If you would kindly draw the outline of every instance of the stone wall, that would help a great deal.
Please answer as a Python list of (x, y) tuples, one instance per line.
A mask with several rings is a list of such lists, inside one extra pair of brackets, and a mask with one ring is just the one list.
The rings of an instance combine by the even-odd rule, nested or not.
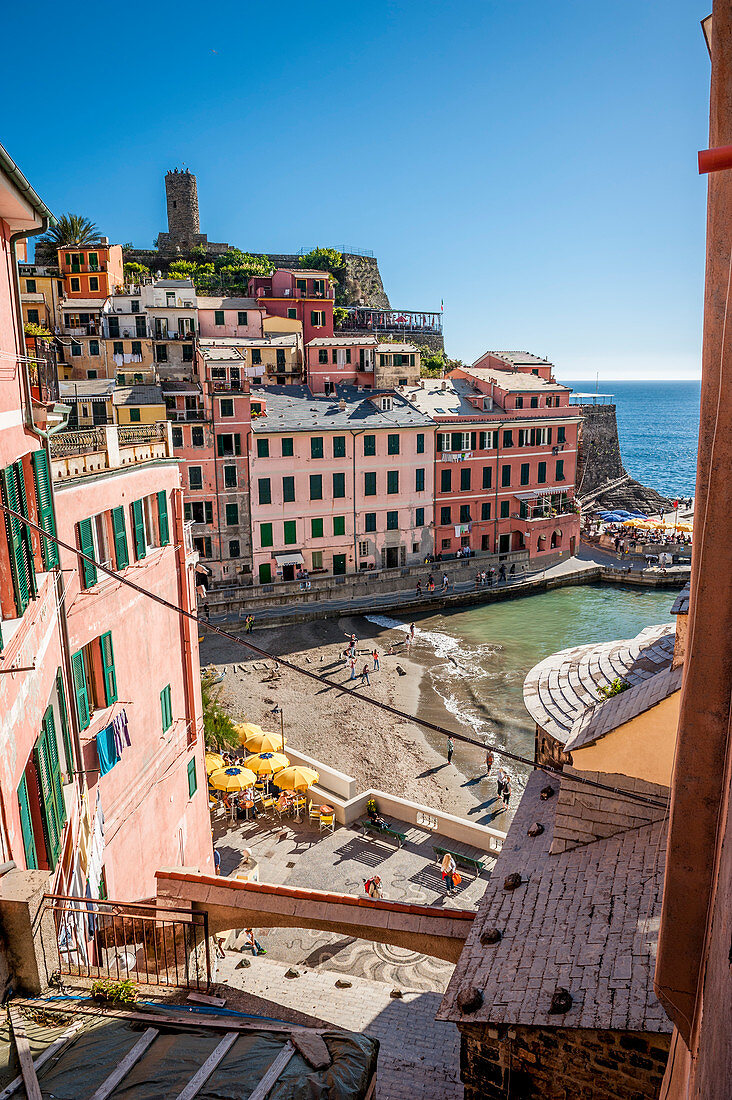
[(658, 1095), (668, 1055), (670, 1035), (585, 1029), (474, 1025), (458, 1025), (461, 1032), (461, 1078), (465, 1086), (464, 1100), (650, 1100)]
[(583, 496), (593, 492), (609, 481), (615, 480), (626, 474), (623, 464), (618, 435), (615, 405), (583, 405), (579, 407), (584, 418), (581, 427), (576, 480), (577, 494)]

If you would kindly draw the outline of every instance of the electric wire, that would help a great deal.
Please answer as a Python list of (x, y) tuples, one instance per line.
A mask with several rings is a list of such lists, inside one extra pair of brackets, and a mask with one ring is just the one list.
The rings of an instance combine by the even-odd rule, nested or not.
[[(85, 554), (76, 547), (43, 530), (38, 524), (0, 502), (0, 509), (19, 520), (38, 533), (41, 537), (68, 551), (118, 582), (217, 635), (260, 656), (328, 688), (343, 691), (347, 690), (326, 677), (305, 669), (246, 640), (148, 590)], [(562, 771), (537, 762), (499, 746), (494, 746), (398, 709), (384, 702), (361, 694), (358, 699), (374, 707), (439, 734), (499, 755), (504, 758), (554, 776), (562, 776)], [(625, 798), (631, 801), (665, 810), (668, 803), (573, 774), (569, 778), (574, 782)]]

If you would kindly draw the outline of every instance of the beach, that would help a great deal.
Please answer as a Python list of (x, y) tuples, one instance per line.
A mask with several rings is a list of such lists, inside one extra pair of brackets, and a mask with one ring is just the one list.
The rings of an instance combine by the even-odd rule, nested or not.
[[(367, 695), (402, 710), (472, 736), (472, 729), (449, 712), (429, 682), (429, 669), (440, 660), (432, 646), (419, 637), (407, 651), (405, 628), (385, 627), (356, 615), (255, 630), (250, 641), (268, 652), (327, 678), (334, 687), (323, 687), (287, 669), (264, 670), (262, 657), (250, 656), (243, 647), (211, 634), (205, 636), (199, 649), (202, 669), (213, 666), (223, 675), (219, 702), (235, 721), (251, 721), (278, 732), (281, 716), (272, 712), (276, 706), (282, 707), (286, 739), (297, 749), (357, 779), (358, 790), (372, 787), (503, 829), (507, 814), (495, 814), (497, 802), (478, 812), (479, 805), (496, 797), (495, 781), (482, 778), (484, 754), (480, 749), (460, 745), (460, 767), (447, 764), (445, 739), (431, 733), (428, 738), (419, 726), (368, 705), (362, 697)], [(343, 658), (351, 632), (357, 636), (357, 680), (349, 680), (350, 670)], [(380, 657), (380, 671), (374, 672), (370, 653), (376, 646)], [(367, 662), (371, 686), (361, 685), (360, 672)]]

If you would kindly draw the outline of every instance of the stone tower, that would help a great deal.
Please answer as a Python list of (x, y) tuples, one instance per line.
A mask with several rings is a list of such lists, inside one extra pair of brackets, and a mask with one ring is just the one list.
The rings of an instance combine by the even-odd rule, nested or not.
[(187, 171), (174, 170), (166, 173), (165, 180), (167, 207), (168, 235), (173, 241), (188, 245), (192, 244), (195, 237), (200, 236), (200, 226), (196, 176)]

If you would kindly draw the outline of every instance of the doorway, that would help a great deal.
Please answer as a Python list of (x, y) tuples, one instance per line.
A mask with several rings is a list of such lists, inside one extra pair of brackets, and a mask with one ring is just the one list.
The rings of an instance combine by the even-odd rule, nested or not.
[(288, 563), (283, 565), (283, 581), (293, 581), (295, 578), (295, 567), (293, 563)]
[(507, 554), (510, 549), (510, 534), (501, 534), (499, 537), (499, 555)]
[(342, 575), (346, 573), (346, 554), (333, 555), (333, 575)]
[(271, 583), (272, 578), (271, 571), (271, 567), (270, 563), (262, 563), (259, 567), (259, 582), (262, 584), (266, 584)]
[(399, 547), (388, 547), (386, 550), (386, 568), (395, 568), (399, 566)]

